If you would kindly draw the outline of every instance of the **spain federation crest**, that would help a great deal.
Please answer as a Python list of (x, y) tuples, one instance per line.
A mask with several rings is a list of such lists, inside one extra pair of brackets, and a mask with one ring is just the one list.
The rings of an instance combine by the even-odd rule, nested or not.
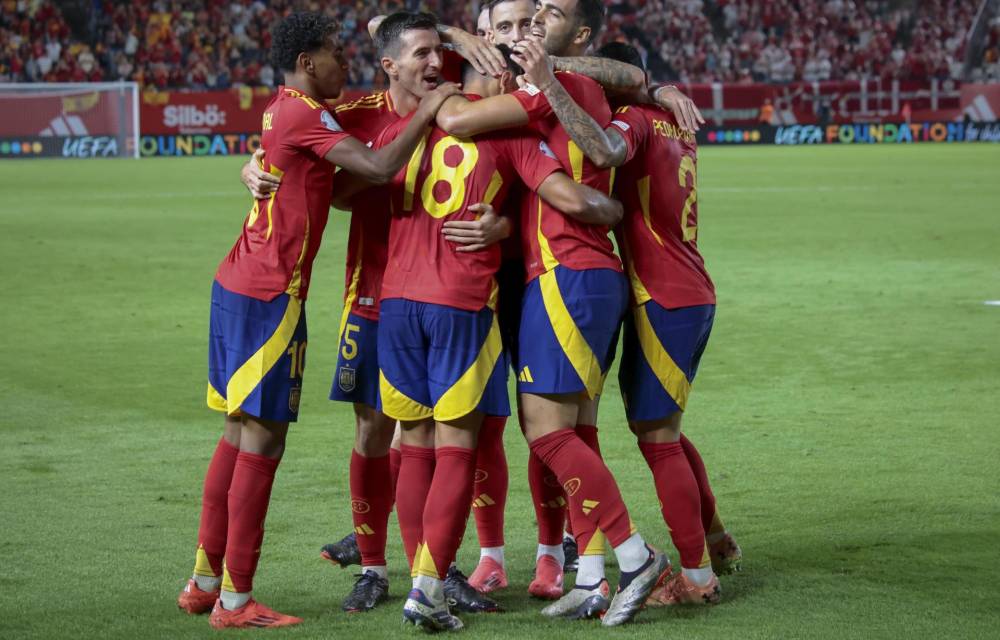
[(347, 393), (353, 392), (356, 387), (356, 370), (348, 366), (341, 366), (338, 371), (338, 384), (341, 390)]
[(288, 404), (289, 410), (293, 413), (297, 413), (299, 409), (301, 394), (301, 387), (294, 387), (290, 390)]

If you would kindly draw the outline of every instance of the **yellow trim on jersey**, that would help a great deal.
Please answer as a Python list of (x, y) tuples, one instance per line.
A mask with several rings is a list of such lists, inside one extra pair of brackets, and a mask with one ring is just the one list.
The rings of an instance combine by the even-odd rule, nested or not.
[(308, 216), (305, 217), (305, 225), (302, 248), (294, 268), (289, 285), (285, 292), (293, 296), (299, 297), (301, 286), (301, 270), (306, 258), (309, 244), (310, 232), (310, 224)]
[(639, 277), (635, 267), (630, 248), (626, 239), (623, 236), (621, 239), (625, 265), (634, 297), (637, 305), (641, 305), (653, 299)]
[(383, 413), (394, 419), (404, 421), (419, 421), (432, 417), (434, 413), (433, 409), (410, 398), (393, 386), (386, 377), (384, 373), (380, 368), (379, 375), (379, 382)]
[(500, 173), (497, 169), (492, 175), (485, 194), (483, 202), (487, 204), (492, 204), (493, 201), (503, 184), (503, 180)]
[(358, 255), (355, 266), (353, 270), (351, 280), (345, 293), (344, 305), (338, 332), (338, 344), (343, 338), (345, 328), (354, 303), (357, 297), (357, 290), (361, 272), (364, 240), (363, 234), (359, 233), (359, 240), (357, 250)]
[(539, 276), (540, 289), (544, 305), (555, 335), (563, 351), (586, 388), (588, 396), (592, 399), (601, 393), (604, 378), (600, 363), (567, 308), (559, 287), (555, 272), (550, 271)]
[(560, 264), (554, 255), (549, 244), (548, 240), (545, 236), (542, 230), (542, 215), (543, 209), (541, 197), (535, 195), (538, 202), (537, 227), (537, 235), (543, 266), (546, 271), (550, 271)]
[[(266, 232), (266, 239), (270, 239), (273, 228), (273, 223), (272, 212), (278, 189), (277, 187), (270, 195), (267, 207), (267, 218), (268, 224)], [(272, 164), (269, 169), (269, 173), (279, 178), (284, 177), (284, 171)]]
[(638, 193), (643, 219), (646, 225), (653, 237), (662, 248), (664, 243), (660, 235), (654, 230), (651, 222), (650, 203), (650, 176), (646, 176), (637, 182)]
[(365, 96), (354, 101), (336, 106), (334, 109), (336, 113), (351, 110), (357, 108), (379, 108), (385, 103), (385, 92), (380, 92)]
[(610, 171), (609, 180), (609, 184), (608, 195), (611, 196), (613, 191), (616, 175), (616, 171), (617, 167), (611, 167)]
[(573, 180), (578, 183), (582, 183), (583, 175), (583, 168), (584, 154), (578, 145), (574, 142), (571, 139), (568, 144), (569, 158), (571, 166)]
[(648, 317), (644, 304), (634, 309), (633, 313), (636, 330), (643, 355), (664, 389), (671, 397), (682, 411), (685, 409), (687, 399), (690, 392), (691, 385), (684, 372), (678, 366), (666, 350), (654, 330)]
[(443, 422), (463, 417), (474, 411), (480, 402), (502, 351), (502, 343), (496, 314), (493, 312), (490, 330), (475, 360), (456, 382), (440, 397), (434, 408), (434, 417), (436, 421)]
[(227, 411), (227, 401), (213, 386), (209, 381), (207, 387), (207, 404), (210, 409), (223, 412)]
[(226, 399), (229, 415), (236, 415), (245, 399), (258, 385), (284, 354), (293, 337), (301, 316), (303, 301), (290, 296), (284, 315), (275, 332), (233, 375), (227, 383)]

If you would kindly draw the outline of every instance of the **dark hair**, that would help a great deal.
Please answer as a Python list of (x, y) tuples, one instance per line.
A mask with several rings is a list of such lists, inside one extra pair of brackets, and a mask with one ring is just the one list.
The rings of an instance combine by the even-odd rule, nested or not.
[(491, 19), (492, 19), (492, 12), (495, 7), (499, 5), (508, 2), (515, 1), (517, 0), (489, 0), (483, 4), (484, 8), (489, 10)]
[(597, 52), (597, 56), (614, 60), (633, 65), (645, 71), (645, 66), (638, 50), (634, 47), (626, 43), (618, 42), (609, 42), (601, 47)]
[(436, 30), (439, 21), (433, 14), (422, 12), (399, 11), (387, 16), (378, 27), (374, 36), (374, 41), (379, 59), (385, 56), (393, 57), (399, 54), (400, 37), (407, 31), (415, 29), (425, 29)]
[(577, 0), (577, 16), (582, 25), (590, 28), (590, 36), (588, 42), (593, 42), (599, 34), (603, 26), (606, 14), (606, 8), (603, 0)]
[(315, 12), (298, 12), (288, 15), (271, 30), (271, 60), (275, 67), (283, 71), (294, 72), (299, 54), (313, 52), (325, 46), (330, 35), (339, 32), (340, 26), (334, 18)]
[[(500, 44), (495, 46), (501, 53), (505, 61), (507, 69), (516, 77), (524, 74), (524, 70), (511, 58), (513, 51), (507, 44)], [(467, 73), (474, 74), (476, 76), (481, 75), (475, 69), (471, 63), (467, 61), (463, 61), (462, 67), (463, 75)]]

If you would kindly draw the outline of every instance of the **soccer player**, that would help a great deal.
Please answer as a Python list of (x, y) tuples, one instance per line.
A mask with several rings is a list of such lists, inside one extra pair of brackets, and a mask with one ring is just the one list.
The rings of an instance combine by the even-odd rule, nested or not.
[[(721, 592), (712, 564), (722, 571), (737, 569), (742, 553), (720, 521), (699, 453), (681, 433), (681, 417), (713, 324), (716, 299), (713, 285), (697, 247), (697, 150), (693, 133), (682, 130), (674, 116), (655, 105), (621, 106), (610, 125), (603, 130), (557, 83), (549, 70), (543, 51), (528, 46), (526, 66), (528, 77), (539, 83), (574, 142), (600, 167), (620, 167), (616, 192), (629, 211), (620, 229), (619, 240), (631, 282), (632, 314), (626, 318), (623, 358), (620, 368), (620, 384), (629, 422), (653, 475), (664, 518), (680, 556), (681, 571), (673, 575), (666, 569), (646, 604), (656, 605), (717, 603)], [(601, 54), (641, 66), (641, 59), (633, 47), (616, 43), (603, 48)]]
[[(370, 188), (352, 197), (345, 207), (353, 210), (347, 248), (344, 311), (340, 322), (338, 358), (330, 399), (353, 403), (356, 419), (355, 443), (350, 462), (351, 507), (355, 530), (342, 540), (323, 546), (322, 556), (342, 566), (360, 563), (363, 570), (342, 604), (343, 611), (354, 612), (370, 610), (388, 597), (388, 579), (385, 556), (387, 528), (402, 456), (421, 462), (434, 459), (417, 447), (390, 448), (396, 422), (379, 411), (377, 345), (379, 303), (382, 275), (386, 265), (389, 222), (389, 201), (385, 188)], [(438, 32), (451, 41), (472, 37), (462, 31), (438, 25), (431, 15), (402, 13), (391, 15), (377, 40), (389, 80), (389, 89), (335, 108), (337, 119), (346, 132), (370, 143), (382, 131), (416, 109), (421, 98), (447, 74), (449, 80), (460, 80), (461, 64), (450, 59), (459, 55), (442, 51)], [(505, 417), (492, 415), (484, 421), (477, 476), (484, 480), (477, 483), (477, 522), (500, 515), (500, 523), (479, 527), (486, 552), (494, 552), (498, 536), (502, 563), (502, 498), (493, 487), (506, 480), (506, 465), (488, 445), (502, 435)], [(453, 567), (447, 583), (448, 594), (462, 611), (496, 611), (500, 605), (472, 590), (459, 570)], [(480, 220), (463, 224), (470, 235), (451, 238), (458, 243), (493, 244), (510, 230), (497, 216), (483, 216)], [(397, 508), (402, 528), (407, 528), (415, 517), (418, 530), (421, 510), (404, 496)], [(272, 185), (259, 183), (267, 178), (250, 162), (242, 175), (249, 188), (269, 191)], [(373, 36), (386, 17), (372, 20)], [(404, 478), (403, 494), (411, 488), (410, 478)], [(473, 50), (472, 45), (462, 45), (463, 52)]]
[(262, 147), (267, 150), (267, 169), (284, 177), (283, 185), (265, 201), (256, 200), (236, 244), (220, 265), (213, 284), (210, 323), (208, 405), (226, 414), (224, 430), (206, 474), (194, 574), (178, 598), (178, 606), (192, 614), (211, 611), (210, 622), (214, 628), (284, 626), (300, 623), (299, 618), (278, 613), (250, 597), (263, 536), (263, 526), (275, 474), (283, 453), (289, 423), (297, 420), (307, 338), (305, 307), (313, 259), (318, 251), (330, 204), (334, 164), (377, 182), (385, 182), (403, 166), (444, 98), (456, 92), (454, 85), (444, 85), (425, 100), (395, 143), (375, 151), (344, 132), (322, 101), (338, 96), (345, 82), (347, 66), (338, 37), (339, 23), (317, 13), (294, 13), (273, 29), (272, 61), (285, 72), (286, 81), (266, 108), (262, 120)]
[[(627, 305), (627, 286), (605, 228), (582, 226), (562, 212), (535, 199), (528, 203), (522, 223), (528, 282), (519, 337), (518, 388), (524, 420), (522, 425), (532, 452), (554, 473), (567, 492), (572, 514), (588, 522), (594, 539), (601, 530), (611, 541), (622, 572), (617, 590), (602, 620), (610, 627), (629, 621), (639, 610), (667, 562), (664, 555), (649, 548), (633, 527), (613, 477), (599, 456), (575, 431), (576, 425), (592, 425), (596, 418), (596, 400), (613, 355), (615, 338)], [(596, 170), (570, 141), (538, 88), (528, 86), (512, 94), (474, 102), (455, 97), (439, 112), (438, 125), (453, 135), (466, 136), (506, 127), (531, 125), (543, 134), (566, 170), (582, 183), (610, 192), (610, 172)], [(542, 3), (532, 22), (532, 34), (542, 40), (550, 53), (582, 55), (602, 26), (604, 7), (598, 0), (561, 0)], [(600, 86), (585, 77), (563, 73), (559, 79), (589, 111), (609, 123), (611, 114)], [(596, 582), (578, 590), (579, 604), (593, 596), (606, 598), (608, 591), (602, 566)], [(549, 563), (561, 582), (562, 565), (549, 555)]]
[[(443, 219), (471, 219), (488, 204), (500, 205), (512, 183), (518, 178), (546, 200), (574, 215), (605, 225), (618, 217), (618, 205), (599, 192), (575, 183), (567, 176), (539, 138), (525, 135), (491, 135), (472, 140), (459, 140), (436, 128), (393, 183), (393, 218), (390, 234), (390, 260), (383, 278), (379, 349), (383, 411), (404, 423), (403, 442), (433, 443), (436, 461), (425, 499), (422, 530), (418, 541), (407, 540), (408, 555), (413, 555), (414, 587), (403, 611), (409, 621), (434, 629), (459, 629), (462, 623), (448, 612), (442, 583), (460, 541), (468, 513), (474, 466), (473, 450), (482, 415), (508, 412), (501, 345), (494, 309), (496, 286), (493, 276), (500, 263), (499, 247), (476, 252), (459, 252), (442, 237)], [(482, 76), (468, 65), (463, 83), (468, 91), (491, 95), (513, 87), (511, 73), (498, 79)], [(382, 133), (376, 147), (398, 135), (402, 122)]]

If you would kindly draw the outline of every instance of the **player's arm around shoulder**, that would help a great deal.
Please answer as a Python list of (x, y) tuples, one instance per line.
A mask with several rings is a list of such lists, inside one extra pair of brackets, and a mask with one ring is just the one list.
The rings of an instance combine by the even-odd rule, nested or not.
[(425, 135), (428, 127), (444, 101), (460, 92), (456, 84), (444, 83), (423, 99), (406, 127), (395, 140), (381, 148), (373, 150), (356, 138), (348, 135), (340, 142), (332, 147), (325, 155), (326, 160), (373, 184), (385, 184), (401, 169)]
[(504, 94), (473, 101), (461, 96), (457, 96), (447, 99), (437, 114), (436, 125), (450, 135), (461, 138), (468, 138), (487, 132), (522, 126), (529, 123), (529, 115), (518, 99), (511, 94)]

